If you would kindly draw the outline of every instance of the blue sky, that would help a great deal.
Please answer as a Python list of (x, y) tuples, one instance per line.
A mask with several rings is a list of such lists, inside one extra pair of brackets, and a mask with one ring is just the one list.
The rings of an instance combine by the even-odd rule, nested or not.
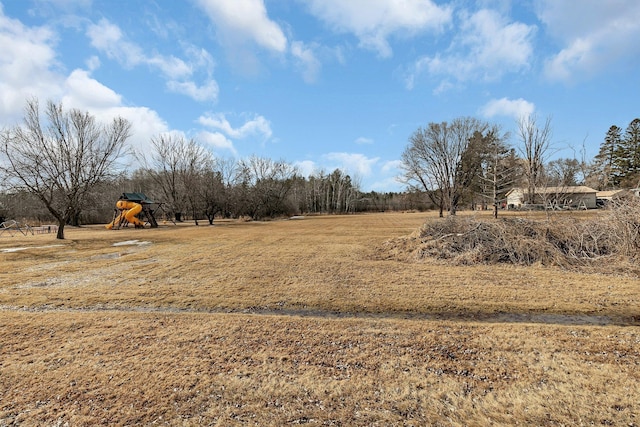
[[(584, 143), (588, 160), (596, 154), (608, 128), (614, 124), (624, 128), (640, 113), (640, 1), (634, 0), (506, 0), (480, 1), (377, 0), (0, 0), (0, 127), (20, 122), (26, 97), (61, 101), (65, 106), (84, 109), (105, 120), (118, 114), (133, 122), (132, 144), (140, 151), (148, 151), (150, 137), (169, 131), (194, 139), (221, 158), (242, 158), (253, 155), (296, 164), (303, 174), (341, 168), (359, 181), (363, 191), (400, 191), (398, 162), (411, 134), (420, 126), (470, 115), (499, 124), (514, 134), (516, 118), (533, 113), (542, 119), (551, 116), (556, 157), (579, 157)], [(510, 142), (517, 147), (515, 134)]]

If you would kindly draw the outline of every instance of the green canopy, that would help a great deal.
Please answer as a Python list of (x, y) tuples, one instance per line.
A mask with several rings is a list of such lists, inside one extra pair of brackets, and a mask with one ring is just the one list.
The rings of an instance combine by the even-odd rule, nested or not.
[(137, 193), (122, 193), (120, 200), (125, 200), (140, 203), (151, 204), (155, 203), (154, 201), (150, 199), (143, 193), (139, 193), (135, 192)]

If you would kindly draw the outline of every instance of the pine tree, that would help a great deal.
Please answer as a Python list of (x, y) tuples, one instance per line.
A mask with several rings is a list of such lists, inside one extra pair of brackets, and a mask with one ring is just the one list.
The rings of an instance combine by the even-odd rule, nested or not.
[(636, 118), (629, 124), (625, 132), (624, 139), (623, 138), (624, 143), (628, 148), (630, 152), (631, 156), (631, 164), (634, 173), (640, 172), (640, 118)]
[(599, 186), (601, 189), (618, 186), (621, 178), (624, 173), (623, 165), (620, 164), (621, 158), (621, 137), (622, 129), (615, 125), (612, 125), (607, 132), (604, 141), (601, 143), (599, 152), (595, 157), (595, 167), (597, 171)]
[(624, 186), (636, 186), (640, 173), (640, 119), (636, 118), (629, 124), (621, 141), (618, 153), (619, 158), (617, 164), (618, 171), (620, 175), (620, 183)]

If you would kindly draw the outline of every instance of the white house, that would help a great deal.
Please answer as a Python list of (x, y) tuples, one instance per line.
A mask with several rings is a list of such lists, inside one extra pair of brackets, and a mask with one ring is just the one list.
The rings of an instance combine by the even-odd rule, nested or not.
[[(587, 209), (596, 208), (596, 190), (585, 186), (563, 186), (559, 187), (536, 187), (534, 198), (534, 204), (542, 208), (582, 208)], [(508, 208), (517, 209), (528, 206), (528, 190), (525, 188), (513, 188), (507, 192), (506, 196)]]

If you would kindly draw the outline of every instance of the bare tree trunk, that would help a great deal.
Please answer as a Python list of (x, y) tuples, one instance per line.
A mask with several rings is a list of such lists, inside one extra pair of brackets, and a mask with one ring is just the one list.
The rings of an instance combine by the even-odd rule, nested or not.
[(64, 233), (65, 221), (59, 221), (58, 225), (58, 229), (56, 235), (56, 239), (60, 239), (60, 240), (64, 239)]

